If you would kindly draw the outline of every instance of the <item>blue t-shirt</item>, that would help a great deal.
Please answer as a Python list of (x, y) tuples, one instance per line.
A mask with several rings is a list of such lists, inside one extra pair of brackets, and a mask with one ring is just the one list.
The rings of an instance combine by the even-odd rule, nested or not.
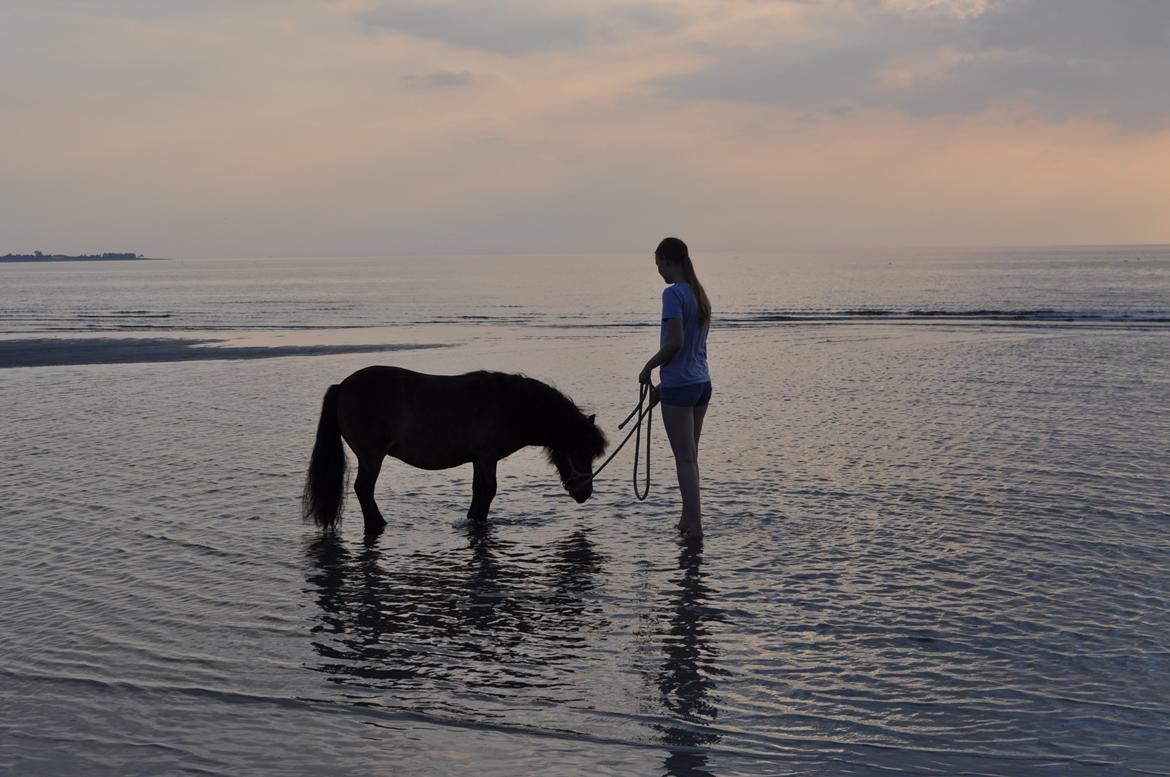
[(707, 327), (699, 326), (699, 306), (697, 298), (687, 282), (679, 282), (665, 288), (662, 297), (663, 308), (660, 335), (660, 346), (667, 341), (666, 319), (682, 319), (685, 337), (682, 347), (672, 360), (661, 367), (661, 385), (667, 387), (683, 386), (708, 382), (710, 378), (707, 361)]

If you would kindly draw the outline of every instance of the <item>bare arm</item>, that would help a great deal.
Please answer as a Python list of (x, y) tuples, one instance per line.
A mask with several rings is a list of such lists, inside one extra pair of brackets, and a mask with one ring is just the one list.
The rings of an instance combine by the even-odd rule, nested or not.
[(666, 341), (659, 350), (645, 365), (639, 376), (639, 383), (649, 383), (651, 379), (651, 371), (654, 369), (670, 362), (683, 346), (684, 340), (684, 329), (682, 319), (676, 318), (665, 319), (667, 330)]

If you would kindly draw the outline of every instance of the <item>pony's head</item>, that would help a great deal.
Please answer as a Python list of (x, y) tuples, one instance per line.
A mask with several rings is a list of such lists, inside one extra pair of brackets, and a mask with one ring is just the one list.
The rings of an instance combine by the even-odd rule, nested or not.
[(566, 491), (579, 503), (585, 502), (592, 494), (593, 461), (603, 453), (607, 444), (604, 434), (596, 424), (594, 415), (586, 416), (581, 414), (579, 423), (574, 424), (558, 445), (548, 449), (548, 457), (556, 468)]

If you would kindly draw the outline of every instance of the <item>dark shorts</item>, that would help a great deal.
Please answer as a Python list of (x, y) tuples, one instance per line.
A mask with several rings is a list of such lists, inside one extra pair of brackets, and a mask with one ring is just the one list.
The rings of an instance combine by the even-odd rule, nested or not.
[(661, 386), (660, 391), (660, 402), (665, 405), (689, 407), (705, 406), (709, 404), (712, 393), (712, 386), (711, 381), (672, 387)]

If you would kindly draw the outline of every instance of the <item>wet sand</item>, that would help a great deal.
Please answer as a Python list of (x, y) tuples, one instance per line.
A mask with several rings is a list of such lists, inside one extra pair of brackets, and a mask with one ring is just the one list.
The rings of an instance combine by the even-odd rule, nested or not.
[(219, 345), (220, 340), (167, 338), (32, 338), (17, 340), (0, 340), (0, 368), (175, 362), (217, 360), (247, 360), (295, 356), (313, 356), (384, 352), (447, 347), (441, 344), (358, 344), (251, 346), (243, 347)]

